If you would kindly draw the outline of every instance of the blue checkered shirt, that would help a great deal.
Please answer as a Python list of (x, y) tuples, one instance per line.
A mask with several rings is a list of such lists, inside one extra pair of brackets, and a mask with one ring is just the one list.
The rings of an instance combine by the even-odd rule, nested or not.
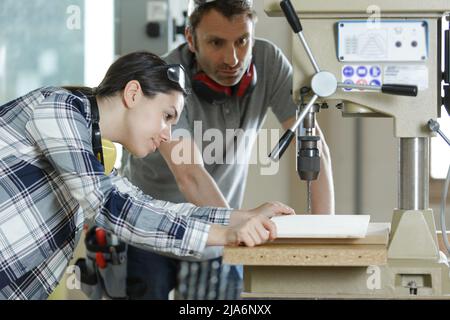
[(125, 179), (114, 174), (108, 176), (103, 173), (104, 169), (92, 152), (91, 135), (91, 117), (89, 100), (82, 94), (73, 94), (61, 88), (47, 87), (33, 91), (0, 107), (0, 299), (45, 299), (56, 287), (72, 257), (85, 221), (89, 219), (99, 226), (114, 233), (123, 241), (145, 249), (181, 256), (193, 256), (200, 257), (205, 247), (211, 223), (229, 224), (230, 209), (199, 208), (189, 204), (177, 204), (157, 200), (144, 194)]

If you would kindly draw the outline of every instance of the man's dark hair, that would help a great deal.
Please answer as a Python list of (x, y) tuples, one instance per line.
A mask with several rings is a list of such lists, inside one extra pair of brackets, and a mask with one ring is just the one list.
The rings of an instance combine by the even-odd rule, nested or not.
[(189, 22), (188, 27), (190, 27), (193, 34), (195, 34), (195, 30), (205, 14), (214, 9), (220, 13), (225, 17), (229, 19), (236, 15), (247, 14), (249, 18), (256, 22), (256, 14), (252, 8), (252, 0), (218, 0), (214, 1), (196, 0), (192, 0), (193, 11), (189, 14)]

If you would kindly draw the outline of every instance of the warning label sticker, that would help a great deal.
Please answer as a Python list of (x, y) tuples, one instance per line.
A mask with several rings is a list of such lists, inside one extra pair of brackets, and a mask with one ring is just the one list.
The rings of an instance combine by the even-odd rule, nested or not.
[(384, 67), (384, 84), (393, 84), (416, 85), (420, 91), (428, 89), (429, 85), (429, 73), (428, 68), (424, 65), (388, 65)]

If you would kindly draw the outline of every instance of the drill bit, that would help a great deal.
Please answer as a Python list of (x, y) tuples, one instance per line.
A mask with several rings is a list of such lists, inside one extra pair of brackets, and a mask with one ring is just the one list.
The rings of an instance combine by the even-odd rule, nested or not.
[(307, 214), (311, 214), (311, 181), (307, 181)]

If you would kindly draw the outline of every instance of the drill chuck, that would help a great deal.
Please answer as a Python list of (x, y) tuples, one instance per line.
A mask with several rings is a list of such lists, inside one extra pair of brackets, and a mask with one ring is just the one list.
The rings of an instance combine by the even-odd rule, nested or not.
[(300, 146), (298, 150), (297, 161), (297, 170), (299, 175), (302, 180), (311, 181), (317, 179), (320, 171), (320, 155), (319, 150), (317, 147), (317, 142), (321, 139), (317, 136), (298, 136), (298, 142)]

